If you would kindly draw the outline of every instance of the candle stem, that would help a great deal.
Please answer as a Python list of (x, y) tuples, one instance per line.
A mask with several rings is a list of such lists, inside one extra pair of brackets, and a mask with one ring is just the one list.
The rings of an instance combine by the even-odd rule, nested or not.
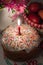
[(18, 32), (20, 36), (21, 34), (20, 29), (20, 25), (18, 28)]

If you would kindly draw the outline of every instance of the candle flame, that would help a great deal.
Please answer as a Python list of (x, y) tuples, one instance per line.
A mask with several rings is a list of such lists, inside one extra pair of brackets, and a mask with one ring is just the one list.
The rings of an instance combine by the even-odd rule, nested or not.
[(18, 24), (20, 27), (21, 22), (19, 18), (18, 19)]

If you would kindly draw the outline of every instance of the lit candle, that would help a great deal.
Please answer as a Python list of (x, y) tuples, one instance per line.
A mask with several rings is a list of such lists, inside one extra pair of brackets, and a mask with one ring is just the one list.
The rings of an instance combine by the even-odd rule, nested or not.
[(18, 31), (19, 35), (21, 35), (20, 28), (20, 26), (21, 22), (19, 18), (18, 19)]

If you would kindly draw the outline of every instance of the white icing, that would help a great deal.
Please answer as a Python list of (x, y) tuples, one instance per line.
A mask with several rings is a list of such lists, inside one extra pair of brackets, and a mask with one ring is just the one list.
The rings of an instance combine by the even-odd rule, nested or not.
[[(20, 32), (21, 30), (21, 35), (18, 34), (18, 26), (16, 27), (10, 26), (7, 28), (6, 29), (3, 33), (3, 35), (2, 39), (3, 43), (8, 50), (11, 51), (15, 51), (26, 50), (27, 53), (33, 49), (34, 47), (38, 47), (40, 41), (39, 40), (40, 37), (39, 36), (36, 30), (33, 28), (27, 25), (21, 25), (21, 29)], [(5, 33), (6, 35), (4, 38)], [(33, 32), (34, 32), (34, 33), (33, 34)]]

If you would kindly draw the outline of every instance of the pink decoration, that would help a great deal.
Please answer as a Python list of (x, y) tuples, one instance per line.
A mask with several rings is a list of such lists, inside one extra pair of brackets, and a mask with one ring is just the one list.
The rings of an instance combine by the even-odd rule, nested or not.
[(29, 1), (29, 0), (28, 1), (24, 0), (0, 0), (0, 4), (4, 5), (4, 7), (8, 7), (12, 9), (15, 9), (20, 12), (23, 13), (26, 6)]
[(12, 11), (12, 9), (17, 11), (16, 15), (14, 15), (11, 17), (13, 20), (14, 21), (18, 15), (24, 13), (24, 11), (29, 1), (30, 0), (0, 0), (0, 4), (4, 6), (4, 7), (8, 7), (8, 11), (10, 11), (10, 8)]
[(28, 65), (38, 65), (38, 64), (37, 60), (33, 60), (29, 62)]

